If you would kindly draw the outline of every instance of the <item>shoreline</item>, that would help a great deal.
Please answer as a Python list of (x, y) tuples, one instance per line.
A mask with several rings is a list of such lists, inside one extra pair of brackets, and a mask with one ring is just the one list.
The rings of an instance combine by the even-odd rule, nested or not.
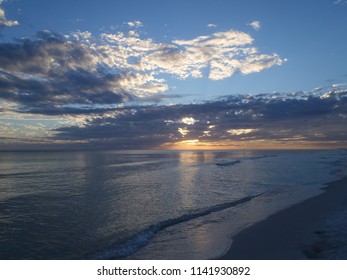
[[(322, 189), (323, 193), (292, 206), (274, 214), (264, 220), (250, 226), (246, 228), (232, 237), (232, 243), (229, 249), (218, 259), (223, 260), (287, 260), (310, 259), (330, 259), (333, 254), (336, 259), (347, 259), (347, 222), (344, 218), (347, 211), (347, 176), (326, 184)], [(343, 240), (339, 237), (339, 242), (335, 241), (334, 231), (334, 227), (329, 226), (329, 221), (335, 223), (343, 223), (346, 228), (346, 235)], [(340, 250), (341, 245), (346, 247), (346, 251), (342, 253), (334, 252), (334, 250)], [(336, 235), (341, 235), (338, 228), (342, 225), (336, 224)]]

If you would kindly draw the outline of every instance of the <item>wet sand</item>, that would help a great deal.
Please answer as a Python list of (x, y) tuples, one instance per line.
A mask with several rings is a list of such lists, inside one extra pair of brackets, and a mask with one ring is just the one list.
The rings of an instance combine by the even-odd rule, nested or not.
[[(325, 192), (315, 197), (306, 200), (271, 216), (265, 220), (255, 224), (245, 229), (233, 237), (233, 241), (231, 247), (220, 259), (263, 260), (281, 260), (304, 259), (328, 259), (332, 258), (347, 259), (347, 231), (342, 239), (338, 226), (342, 226), (338, 223), (331, 228), (328, 222), (337, 220), (347, 228), (347, 187), (347, 176), (337, 181), (329, 183), (323, 188)], [(346, 254), (340, 250), (346, 246)], [(338, 242), (335, 240), (339, 234)], [(334, 250), (340, 251), (335, 254)], [(332, 233), (332, 228), (336, 230)]]

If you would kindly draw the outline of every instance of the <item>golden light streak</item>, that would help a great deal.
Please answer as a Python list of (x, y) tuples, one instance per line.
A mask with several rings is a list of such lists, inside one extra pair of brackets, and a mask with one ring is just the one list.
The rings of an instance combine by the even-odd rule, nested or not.
[(322, 149), (343, 148), (347, 148), (347, 142), (342, 147), (340, 142), (330, 141), (313, 142), (311, 141), (300, 141), (293, 139), (293, 141), (267, 140), (234, 141), (229, 140), (217, 141), (204, 141), (196, 139), (187, 140), (170, 143), (166, 143), (159, 146), (158, 149), (173, 150), (241, 150), (245, 149), (258, 150), (266, 149), (271, 150), (278, 150), (301, 149)]

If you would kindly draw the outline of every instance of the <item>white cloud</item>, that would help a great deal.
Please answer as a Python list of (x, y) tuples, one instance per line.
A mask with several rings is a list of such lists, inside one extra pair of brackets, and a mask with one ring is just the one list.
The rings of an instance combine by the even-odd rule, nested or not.
[(138, 97), (142, 97), (148, 94), (153, 94), (167, 91), (168, 87), (165, 83), (163, 79), (154, 78), (153, 74), (145, 74), (137, 73), (135, 74), (130, 74), (123, 77), (117, 82), (117, 86), (119, 86), (127, 92), (130, 92), (137, 95)]
[[(94, 38), (93, 37), (92, 34), (88, 31), (81, 32), (83, 31), (81, 31), (77, 31), (71, 34), (71, 35), (75, 40), (84, 41), (90, 43), (90, 40)], [(67, 34), (67, 38), (71, 37), (68, 35)]]
[(198, 122), (200, 122), (192, 117), (185, 117), (181, 119), (181, 123), (183, 123), (189, 125), (193, 125)]
[[(5, 11), (0, 7), (0, 27), (10, 27), (19, 25), (19, 23), (20, 22), (16, 21), (7, 20), (5, 15)], [(1, 0), (0, 5), (2, 2)]]
[(246, 33), (233, 30), (228, 31), (215, 33), (209, 36), (200, 36), (191, 40), (176, 40), (172, 42), (176, 44), (183, 46), (194, 46), (192, 45), (203, 47), (227, 47), (240, 46), (250, 44), (253, 42), (253, 38)]
[(210, 28), (215, 28), (218, 26), (215, 24), (208, 24), (207, 27)]
[(283, 61), (277, 54), (272, 54), (274, 55), (254, 55), (247, 57), (245, 61), (243, 61), (241, 68), (240, 66), (240, 71), (244, 74), (248, 74), (256, 72), (259, 72), (265, 69), (269, 68), (274, 65), (281, 65)]
[[(263, 54), (259, 54), (257, 49), (252, 46), (253, 39), (249, 34), (233, 30), (222, 32), (217, 32), (210, 35), (200, 36), (187, 40), (175, 40), (170, 43), (157, 43), (149, 38), (142, 39), (136, 31), (132, 31), (127, 34), (120, 32), (113, 34), (101, 34), (101, 43), (91, 46), (98, 55), (97, 61), (101, 62), (111, 68), (116, 68), (123, 71), (130, 71), (139, 75), (147, 75), (156, 84), (155, 88), (162, 90), (169, 88), (165, 85), (165, 81), (157, 78), (160, 74), (171, 74), (181, 79), (194, 78), (203, 78), (203, 70), (209, 68), (208, 78), (214, 80), (221, 80), (229, 77), (238, 72), (244, 74), (248, 74), (261, 71), (274, 65), (280, 65), (286, 60), (280, 58), (277, 54), (267, 55)], [(92, 38), (87, 34), (89, 36), (79, 34), (79, 40), (89, 44)]]
[(128, 22), (127, 23), (128, 26), (131, 27), (137, 28), (143, 26), (142, 22), (137, 20), (136, 21), (132, 21)]
[(257, 31), (261, 28), (261, 24), (260, 21), (254, 21), (248, 24), (249, 25), (254, 29)]
[(341, 83), (337, 84), (333, 84), (332, 87), (334, 88), (343, 87), (347, 84)]
[(229, 134), (234, 135), (240, 135), (247, 134), (258, 131), (258, 129), (231, 129), (227, 131)]
[(172, 47), (164, 53), (157, 53), (152, 56), (152, 61), (158, 67), (168, 70), (169, 73), (177, 75), (182, 79), (190, 77), (202, 77), (202, 69), (206, 68), (210, 66), (209, 78), (215, 80), (220, 80), (229, 77), (238, 72), (245, 74), (254, 72), (258, 72), (273, 65), (279, 65), (285, 62), (276, 55), (259, 55), (257, 49), (249, 46), (253, 43), (253, 38), (249, 35), (245, 33), (233, 30), (223, 32), (218, 32), (208, 36), (201, 36), (188, 40), (176, 40), (172, 42), (178, 47)]

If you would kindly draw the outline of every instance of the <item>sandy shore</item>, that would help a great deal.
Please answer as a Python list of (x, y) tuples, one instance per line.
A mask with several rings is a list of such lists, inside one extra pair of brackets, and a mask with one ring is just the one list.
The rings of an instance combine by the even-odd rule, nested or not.
[(221, 259), (274, 260), (309, 259), (347, 259), (347, 177), (330, 183), (324, 188), (325, 192), (315, 197), (311, 198), (275, 214), (265, 220), (251, 226), (242, 231), (233, 237), (233, 242), (230, 248)]

